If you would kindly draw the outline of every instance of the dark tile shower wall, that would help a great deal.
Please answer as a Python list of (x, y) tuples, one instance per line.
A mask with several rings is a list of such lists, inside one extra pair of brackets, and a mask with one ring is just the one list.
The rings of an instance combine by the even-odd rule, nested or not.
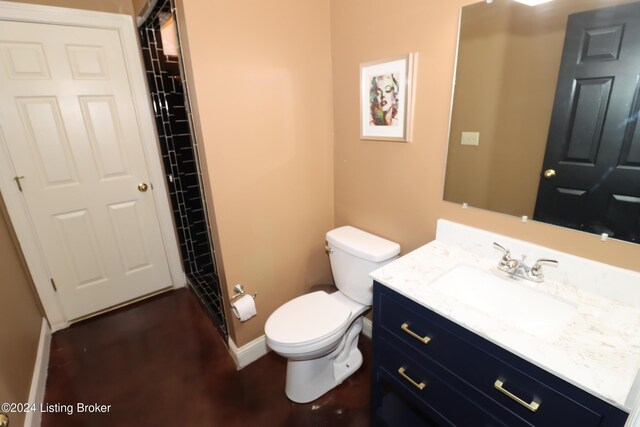
[(175, 16), (175, 9), (172, 0), (160, 0), (147, 19), (140, 27), (141, 44), (152, 100), (163, 160), (180, 246), (183, 265), (190, 284), (215, 322), (225, 339), (228, 337), (217, 271), (210, 235), (198, 161), (197, 144), (192, 135), (188, 105), (188, 98), (182, 76), (179, 56), (165, 56), (159, 29), (168, 16)]

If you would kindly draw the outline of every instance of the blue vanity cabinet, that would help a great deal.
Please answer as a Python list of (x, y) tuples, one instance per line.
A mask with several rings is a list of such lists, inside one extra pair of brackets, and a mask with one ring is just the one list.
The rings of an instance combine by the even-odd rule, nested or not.
[(606, 427), (623, 426), (628, 414), (517, 356), (386, 287), (374, 281), (373, 324), (372, 410), (374, 426), (468, 426), (472, 427), (493, 426), (552, 426)]

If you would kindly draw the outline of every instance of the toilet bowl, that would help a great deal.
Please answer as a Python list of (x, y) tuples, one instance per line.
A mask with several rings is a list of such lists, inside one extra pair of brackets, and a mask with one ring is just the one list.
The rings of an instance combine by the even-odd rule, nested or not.
[(332, 270), (338, 291), (331, 294), (321, 291), (300, 296), (284, 304), (271, 314), (265, 325), (265, 333), (267, 344), (272, 350), (288, 359), (285, 395), (292, 401), (302, 403), (313, 401), (341, 383), (362, 365), (362, 356), (357, 346), (363, 323), (362, 315), (372, 304), (372, 280), (369, 273), (397, 257), (400, 251), (398, 244), (349, 226), (338, 228), (327, 233), (327, 246)]
[[(323, 290), (298, 297), (281, 306), (269, 319), (265, 329), (267, 337), (267, 342), (271, 349), (289, 359), (300, 360), (315, 358), (328, 353), (336, 348), (340, 343), (346, 331), (357, 315), (352, 314), (351, 308), (345, 304), (346, 297), (339, 293), (327, 294)], [(354, 312), (361, 314), (367, 307), (354, 302)], [(291, 319), (297, 319), (293, 323)]]

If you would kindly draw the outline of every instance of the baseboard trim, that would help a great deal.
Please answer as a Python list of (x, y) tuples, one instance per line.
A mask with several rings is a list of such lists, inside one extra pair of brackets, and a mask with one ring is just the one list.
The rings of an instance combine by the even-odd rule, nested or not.
[[(28, 403), (35, 404), (38, 409), (44, 400), (50, 352), (52, 333), (46, 319), (43, 317), (42, 322), (37, 354), (30, 389)], [(25, 427), (39, 427), (41, 424), (42, 413), (39, 410), (27, 412), (25, 419)]]
[(372, 320), (369, 319), (365, 317), (363, 320), (363, 327), (362, 334), (367, 337), (367, 338), (372, 339)]
[(236, 345), (230, 337), (228, 341), (229, 347), (229, 351), (236, 364), (238, 370), (240, 370), (268, 353), (269, 349), (266, 343), (266, 337), (263, 335), (239, 348)]

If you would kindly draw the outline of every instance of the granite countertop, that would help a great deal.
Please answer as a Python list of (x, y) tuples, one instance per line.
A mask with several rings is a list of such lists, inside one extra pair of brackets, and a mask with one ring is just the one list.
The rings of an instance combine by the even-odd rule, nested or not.
[(431, 286), (436, 280), (455, 267), (462, 264), (501, 275), (507, 274), (497, 270), (498, 257), (491, 259), (478, 256), (450, 244), (434, 241), (397, 259), (370, 274), (375, 280), (507, 350), (596, 396), (628, 412), (637, 404), (639, 387), (635, 380), (640, 366), (640, 310), (628, 304), (570, 285), (551, 280), (538, 283), (525, 280), (518, 280), (518, 286), (529, 286), (575, 306), (576, 310), (558, 335), (547, 339), (530, 334), (441, 292)]

